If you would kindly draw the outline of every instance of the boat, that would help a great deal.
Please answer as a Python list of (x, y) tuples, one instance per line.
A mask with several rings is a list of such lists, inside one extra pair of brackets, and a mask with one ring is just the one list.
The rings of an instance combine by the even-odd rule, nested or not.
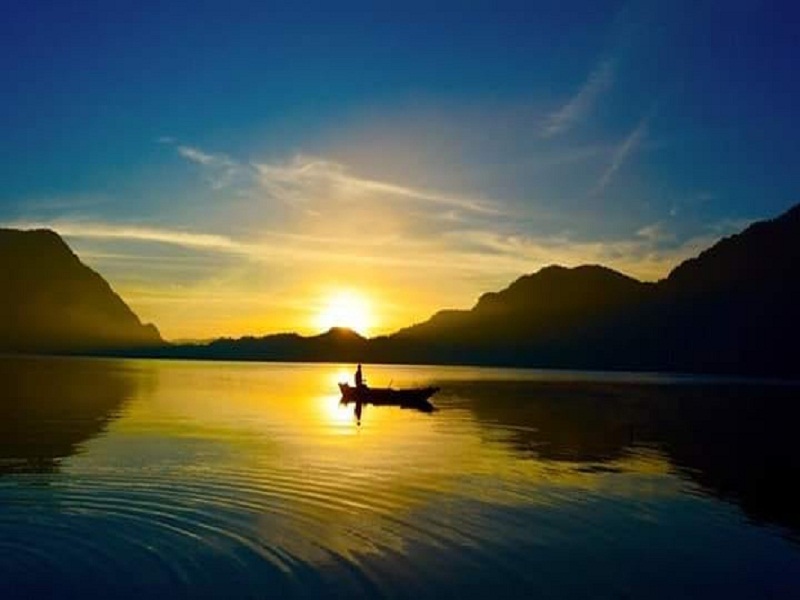
[(438, 387), (431, 386), (416, 388), (397, 389), (393, 388), (376, 388), (365, 386), (355, 387), (345, 383), (338, 383), (342, 396), (341, 402), (345, 404), (352, 402), (382, 406), (396, 406), (412, 408), (434, 410), (433, 405), (429, 402), (429, 398), (438, 391)]

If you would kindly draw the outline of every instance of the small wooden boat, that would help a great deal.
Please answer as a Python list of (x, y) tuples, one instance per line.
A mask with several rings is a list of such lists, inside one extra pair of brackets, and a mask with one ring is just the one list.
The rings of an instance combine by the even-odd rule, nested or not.
[(391, 388), (374, 388), (366, 386), (358, 387), (351, 386), (347, 383), (339, 383), (343, 403), (356, 402), (367, 404), (420, 408), (434, 410), (428, 399), (440, 389), (432, 386), (418, 388), (395, 389)]

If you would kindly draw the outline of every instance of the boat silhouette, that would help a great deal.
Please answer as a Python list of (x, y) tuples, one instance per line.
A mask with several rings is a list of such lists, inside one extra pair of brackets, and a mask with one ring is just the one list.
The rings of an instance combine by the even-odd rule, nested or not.
[(438, 391), (438, 387), (431, 386), (416, 388), (397, 389), (393, 388), (375, 388), (367, 386), (351, 386), (347, 383), (338, 383), (342, 395), (341, 403), (346, 404), (352, 403), (363, 404), (371, 404), (377, 406), (398, 406), (402, 408), (412, 408), (428, 412), (435, 410), (434, 406), (429, 402), (429, 398)]

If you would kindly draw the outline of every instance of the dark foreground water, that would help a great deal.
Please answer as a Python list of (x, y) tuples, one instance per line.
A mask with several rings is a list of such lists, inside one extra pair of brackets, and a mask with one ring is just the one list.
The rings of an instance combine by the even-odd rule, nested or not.
[(365, 407), (357, 424), (352, 407), (340, 406), (335, 382), (351, 377), (350, 366), (0, 358), (0, 598), (283, 598), (287, 597), (504, 598), (800, 598), (800, 494), (793, 490), (800, 474), (798, 387), (659, 377), (428, 367), (365, 367), (372, 385), (436, 384), (443, 388), (433, 399), (439, 410), (430, 414), (390, 407)]

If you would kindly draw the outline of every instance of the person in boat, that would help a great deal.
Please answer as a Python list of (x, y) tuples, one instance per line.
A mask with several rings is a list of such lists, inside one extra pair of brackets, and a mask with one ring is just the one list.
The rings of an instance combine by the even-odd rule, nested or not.
[(362, 366), (359, 362), (354, 378), (355, 380), (355, 384), (357, 388), (362, 388), (366, 386), (363, 379), (362, 370)]

